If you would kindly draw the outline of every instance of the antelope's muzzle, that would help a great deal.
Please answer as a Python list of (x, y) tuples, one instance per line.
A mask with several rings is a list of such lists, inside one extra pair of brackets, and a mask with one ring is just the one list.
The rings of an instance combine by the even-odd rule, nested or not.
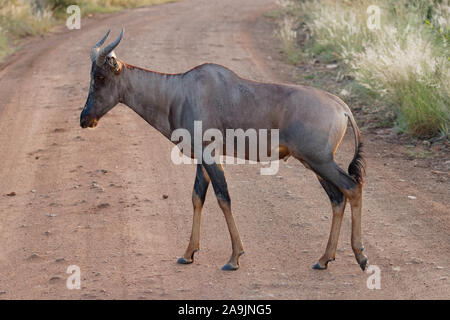
[(80, 118), (80, 126), (83, 128), (94, 128), (97, 126), (98, 122), (99, 119), (97, 117), (89, 115), (84, 115), (82, 114)]

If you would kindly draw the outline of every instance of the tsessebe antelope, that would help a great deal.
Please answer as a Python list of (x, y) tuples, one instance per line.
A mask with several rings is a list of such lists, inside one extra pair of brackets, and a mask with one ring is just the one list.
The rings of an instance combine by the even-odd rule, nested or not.
[[(334, 260), (344, 211), (347, 199), (351, 204), (352, 222), (351, 244), (356, 260), (364, 271), (368, 260), (364, 254), (361, 236), (361, 217), (364, 165), (360, 131), (348, 106), (334, 95), (311, 87), (256, 82), (241, 78), (225, 67), (214, 64), (203, 64), (181, 74), (165, 74), (130, 65), (118, 59), (113, 51), (122, 39), (123, 29), (117, 40), (101, 49), (110, 31), (91, 49), (92, 68), (89, 94), (80, 118), (80, 127), (95, 127), (100, 118), (120, 102), (127, 105), (169, 140), (174, 129), (185, 128), (192, 133), (194, 121), (202, 121), (203, 130), (215, 128), (223, 132), (228, 128), (279, 130), (278, 154), (280, 159), (292, 156), (314, 172), (330, 199), (333, 213), (331, 230), (325, 253), (314, 266), (315, 269), (326, 269), (328, 262)], [(232, 255), (224, 270), (236, 270), (239, 266), (239, 258), (244, 250), (231, 208), (231, 203), (223, 168), (219, 163), (207, 164), (198, 164), (192, 198), (194, 210), (192, 231), (188, 248), (178, 262), (184, 264), (192, 263), (195, 252), (199, 250), (200, 227), (201, 213), (208, 187), (211, 182), (220, 207), (225, 217), (232, 241)], [(354, 130), (356, 150), (347, 173), (334, 162), (334, 154), (344, 135), (348, 121)]]

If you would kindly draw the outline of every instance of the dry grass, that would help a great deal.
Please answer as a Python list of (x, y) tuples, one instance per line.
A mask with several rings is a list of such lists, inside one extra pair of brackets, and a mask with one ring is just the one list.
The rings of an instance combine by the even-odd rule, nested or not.
[(124, 9), (141, 7), (146, 6), (159, 4), (176, 1), (174, 0), (114, 0), (78, 0), (81, 10), (83, 15), (95, 13), (107, 13), (119, 11)]
[(39, 9), (33, 2), (22, 0), (0, 0), (0, 61), (6, 55), (14, 51), (14, 44), (17, 39), (27, 36), (45, 33), (53, 26), (53, 21), (52, 12), (44, 8)]
[(295, 19), (291, 17), (285, 17), (280, 23), (279, 29), (277, 30), (277, 34), (281, 40), (283, 48), (283, 52), (288, 62), (292, 64), (296, 64), (300, 61), (301, 57), (300, 51), (296, 44), (297, 33), (295, 29)]
[[(308, 55), (320, 57), (324, 62), (337, 60), (344, 64), (348, 73), (355, 77), (356, 81), (372, 93), (375, 99), (381, 100), (396, 113), (396, 124), (399, 130), (417, 136), (426, 137), (439, 135), (447, 136), (450, 122), (450, 81), (449, 42), (450, 8), (447, 0), (409, 0), (395, 1), (361, 0), (347, 1), (320, 0), (316, 1), (284, 1), (283, 6), (290, 9), (285, 12), (284, 19), (289, 19), (291, 25), (305, 23), (312, 39), (305, 43)], [(379, 29), (371, 30), (367, 27), (368, 15), (366, 11), (369, 6), (376, 4), (381, 10)], [(280, 32), (283, 43), (291, 41), (285, 34)], [(295, 44), (282, 44), (287, 48)], [(293, 16), (297, 21), (292, 22)]]
[(2, 29), (2, 33), (8, 36), (19, 37), (43, 33), (49, 30), (52, 25), (52, 12), (44, 8), (39, 8), (31, 2), (23, 0), (0, 0), (0, 26)]
[(66, 12), (67, 7), (74, 4), (79, 5), (83, 16), (84, 15), (99, 13), (106, 13), (118, 11), (128, 8), (133, 8), (175, 1), (176, 0), (0, 0), (0, 62), (4, 56), (15, 50), (17, 40), (27, 36), (46, 33), (57, 23), (64, 21), (69, 16)]

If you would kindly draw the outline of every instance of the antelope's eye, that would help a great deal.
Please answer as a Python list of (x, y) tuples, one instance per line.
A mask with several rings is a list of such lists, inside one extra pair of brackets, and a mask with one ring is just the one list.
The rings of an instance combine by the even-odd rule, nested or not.
[(96, 74), (95, 79), (100, 80), (104, 80), (105, 78), (105, 77), (101, 75), (97, 75)]

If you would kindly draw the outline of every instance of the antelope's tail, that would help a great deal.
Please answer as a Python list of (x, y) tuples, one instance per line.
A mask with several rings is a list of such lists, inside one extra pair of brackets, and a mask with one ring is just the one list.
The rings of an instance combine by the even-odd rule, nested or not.
[(365, 168), (366, 164), (363, 155), (363, 148), (362, 137), (360, 131), (352, 114), (350, 113), (347, 115), (355, 136), (355, 153), (353, 158), (348, 168), (348, 172), (351, 177), (360, 185), (364, 183), (365, 172)]

